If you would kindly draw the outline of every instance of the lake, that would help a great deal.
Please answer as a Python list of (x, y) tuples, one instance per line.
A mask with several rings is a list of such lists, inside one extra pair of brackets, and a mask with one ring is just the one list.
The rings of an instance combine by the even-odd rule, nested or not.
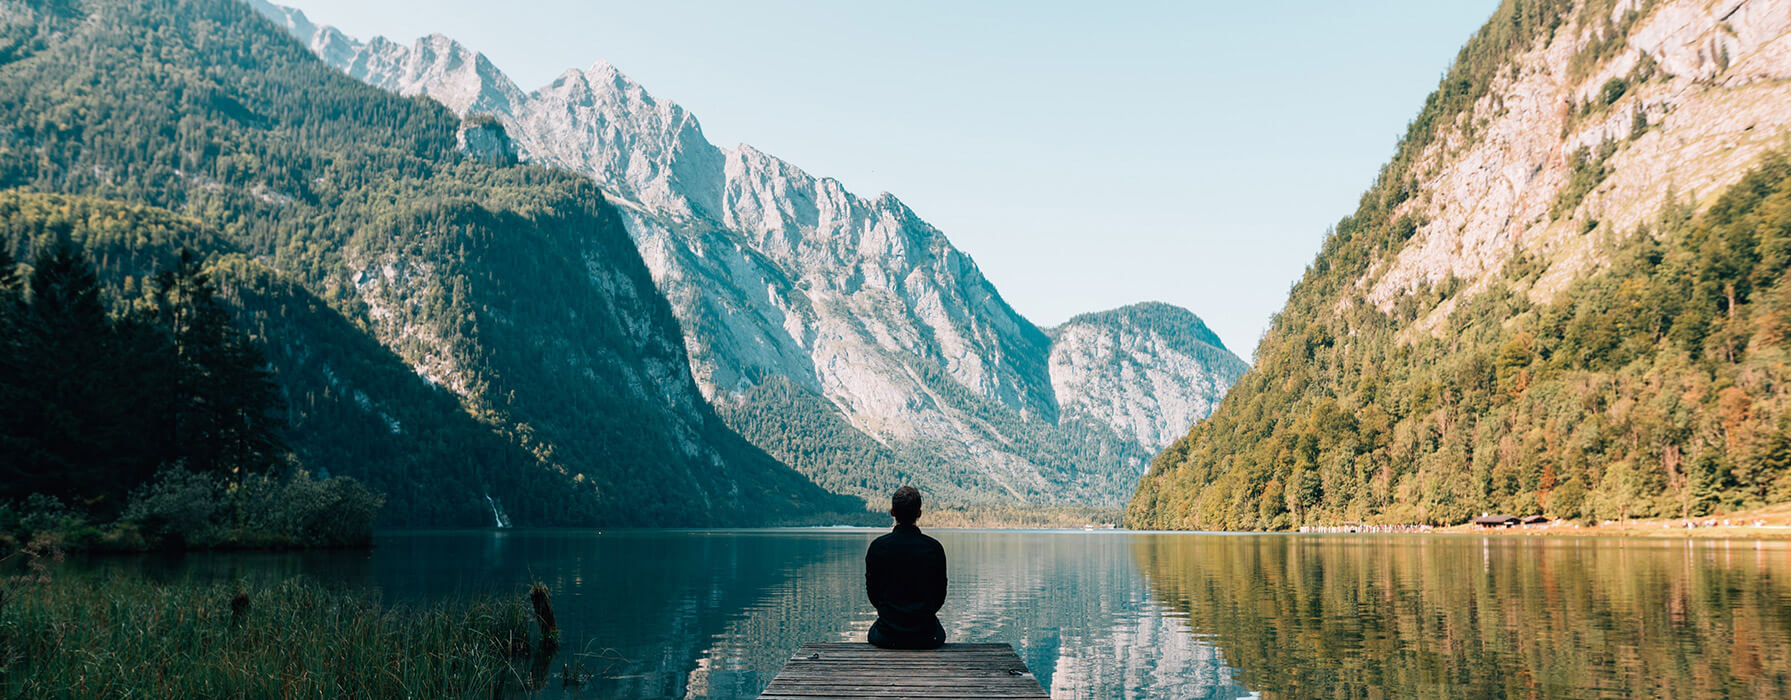
[[(949, 559), (950, 597), (941, 617), (952, 641), (1010, 642), (1054, 697), (1234, 698), (1239, 697), (1791, 697), (1791, 547), (1779, 541), (1380, 535), (1288, 535), (938, 530)], [(517, 530), (384, 534), (371, 552), (223, 554), (100, 559), (91, 564), (121, 574), (209, 580), (304, 575), (334, 585), (372, 589), (390, 603), (490, 593), (519, 594), (531, 578), (549, 584), (565, 638), (560, 661), (577, 660), (598, 679), (566, 691), (552, 678), (544, 697), (727, 698), (755, 696), (802, 642), (860, 640), (875, 616), (862, 594), (862, 555), (880, 529), (784, 529), (774, 530), (642, 531)]]

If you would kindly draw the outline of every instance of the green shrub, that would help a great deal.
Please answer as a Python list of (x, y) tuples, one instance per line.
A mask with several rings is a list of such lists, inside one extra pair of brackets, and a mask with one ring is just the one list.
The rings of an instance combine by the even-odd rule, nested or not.
[(252, 476), (236, 491), (239, 507), (244, 514), (244, 523), (250, 530), (284, 534), (301, 546), (320, 547), (364, 546), (370, 543), (374, 521), (385, 498), (370, 491), (353, 479), (340, 477), (318, 480), (301, 470), (291, 478), (283, 481), (264, 476)]
[(1617, 143), (1607, 140), (1596, 151), (1585, 147), (1578, 149), (1572, 156), (1573, 167), (1569, 182), (1558, 192), (1557, 199), (1551, 210), (1551, 216), (1556, 219), (1571, 215), (1580, 204), (1611, 172), (1606, 162), (1616, 153)]
[(220, 523), (223, 518), (222, 481), (214, 475), (173, 468), (162, 472), (153, 480), (132, 494), (120, 521), (136, 526), (147, 538), (168, 543), (174, 546), (209, 547), (219, 541)]
[(1618, 101), (1627, 92), (1628, 86), (1627, 82), (1621, 78), (1612, 78), (1604, 84), (1600, 92), (1601, 98), (1604, 105), (1611, 105)]
[(370, 544), (374, 520), (384, 500), (347, 476), (318, 480), (302, 470), (285, 479), (259, 474), (246, 477), (240, 484), (230, 485), (221, 477), (177, 468), (163, 471), (154, 481), (134, 493), (119, 524), (136, 528), (149, 543), (168, 548), (260, 548), (364, 546)]

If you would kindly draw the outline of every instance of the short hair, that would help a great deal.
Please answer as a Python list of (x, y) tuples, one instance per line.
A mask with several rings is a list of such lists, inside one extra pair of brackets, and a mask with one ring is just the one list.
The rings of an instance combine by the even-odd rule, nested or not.
[(920, 492), (914, 487), (910, 485), (904, 485), (896, 490), (891, 497), (891, 504), (890, 513), (900, 524), (912, 524), (917, 520), (921, 512), (922, 500)]

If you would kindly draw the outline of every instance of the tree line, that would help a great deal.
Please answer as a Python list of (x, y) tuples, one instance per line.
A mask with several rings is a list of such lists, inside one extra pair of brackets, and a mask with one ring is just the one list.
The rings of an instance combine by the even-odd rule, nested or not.
[[(1355, 281), (1398, 252), (1420, 225), (1398, 207), (1417, 193), (1419, 153), (1452, 124), (1472, 143), (1474, 122), (1457, 118), (1488, 90), (1513, 53), (1544, 39), (1568, 22), (1615, 32), (1633, 18), (1609, 19), (1610, 4), (1506, 1), (1462, 53), (1356, 211), (1336, 224), (1259, 347), (1254, 368), (1225, 399), (1217, 413), (1158, 455), (1129, 507), (1126, 523), (1132, 527), (1274, 529), (1341, 522), (1454, 524), (1487, 510), (1591, 520), (1694, 516), (1791, 500), (1791, 394), (1787, 358), (1791, 304), (1787, 250), (1791, 248), (1791, 166), (1783, 153), (1770, 156), (1696, 216), (1690, 204), (1670, 202), (1648, 226), (1620, 233), (1584, 220), (1585, 235), (1600, 235), (1599, 259), (1608, 264), (1544, 301), (1529, 294), (1546, 270), (1544, 262), (1521, 252), (1479, 289), (1451, 277), (1403, 296), (1385, 311), (1367, 299)], [(1577, 188), (1602, 178), (1602, 160), (1627, 144), (1614, 142), (1578, 157)], [(1456, 306), (1432, 333), (1413, 326), (1446, 299)], [(1595, 61), (1608, 47), (1599, 43), (1577, 61)]]
[[(93, 224), (82, 214), (108, 213), (104, 206), (10, 195), (0, 199), (1, 240), (31, 243), (30, 264), (20, 265), (10, 243), (0, 246), (0, 547), (18, 546), (35, 537), (56, 536), (77, 547), (345, 545), (365, 542), (381, 499), (346, 478), (314, 480), (285, 446), (285, 409), (261, 344), (235, 323), (202, 259), (184, 247), (163, 264), (148, 256), (136, 264), (146, 274), (108, 292), (82, 244)], [(119, 208), (109, 211), (155, 227), (158, 219)]]
[[(677, 323), (603, 192), (587, 178), (539, 167), (478, 161), (455, 150), (460, 119), (431, 99), (401, 97), (358, 82), (322, 63), (281, 29), (236, 0), (91, 0), (61, 12), (26, 13), (0, 28), (0, 110), (0, 185), (161, 208), (198, 221), (214, 240), (204, 244), (229, 306), (269, 339), (268, 354), (291, 424), (286, 441), (302, 462), (359, 479), (390, 496), (385, 522), (415, 527), (491, 524), (490, 495), (520, 525), (764, 523), (846, 505), (726, 429), (689, 382)], [(106, 275), (142, 276), (115, 263), (139, 247), (124, 240), (100, 264)]]
[(233, 324), (208, 276), (191, 254), (183, 250), (177, 266), (160, 271), (148, 282), (145, 295), (120, 313), (110, 313), (94, 271), (79, 247), (64, 236), (36, 252), (26, 276), (8, 251), (0, 250), (0, 327), (8, 341), (0, 350), (0, 471), (0, 497), (17, 499), (33, 493), (53, 496), (103, 515), (117, 515), (127, 492), (169, 465), (235, 479), (272, 470), (284, 460), (283, 411), (260, 346)]

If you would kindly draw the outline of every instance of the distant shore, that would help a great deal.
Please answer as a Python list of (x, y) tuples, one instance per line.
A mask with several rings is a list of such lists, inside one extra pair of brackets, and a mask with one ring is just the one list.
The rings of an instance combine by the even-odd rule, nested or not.
[[(1439, 527), (1388, 525), (1361, 525), (1358, 534), (1466, 534), (1496, 536), (1639, 537), (1649, 538), (1778, 539), (1791, 540), (1791, 502), (1762, 508), (1694, 518), (1652, 518), (1584, 524), (1562, 520), (1556, 520), (1538, 524), (1507, 527), (1484, 527), (1468, 524)], [(1327, 528), (1322, 531), (1338, 532), (1349, 526), (1338, 526), (1335, 530)]]
[(1682, 520), (1665, 521), (1657, 520), (1636, 520), (1623, 524), (1581, 526), (1572, 524), (1551, 524), (1542, 526), (1506, 528), (1478, 528), (1466, 525), (1432, 529), (1433, 534), (1466, 534), (1500, 536), (1628, 537), (1649, 538), (1770, 539), (1791, 539), (1791, 525), (1744, 525), (1739, 522), (1726, 526), (1720, 524), (1709, 526), (1701, 524), (1705, 519), (1691, 519), (1700, 524), (1688, 528)]

